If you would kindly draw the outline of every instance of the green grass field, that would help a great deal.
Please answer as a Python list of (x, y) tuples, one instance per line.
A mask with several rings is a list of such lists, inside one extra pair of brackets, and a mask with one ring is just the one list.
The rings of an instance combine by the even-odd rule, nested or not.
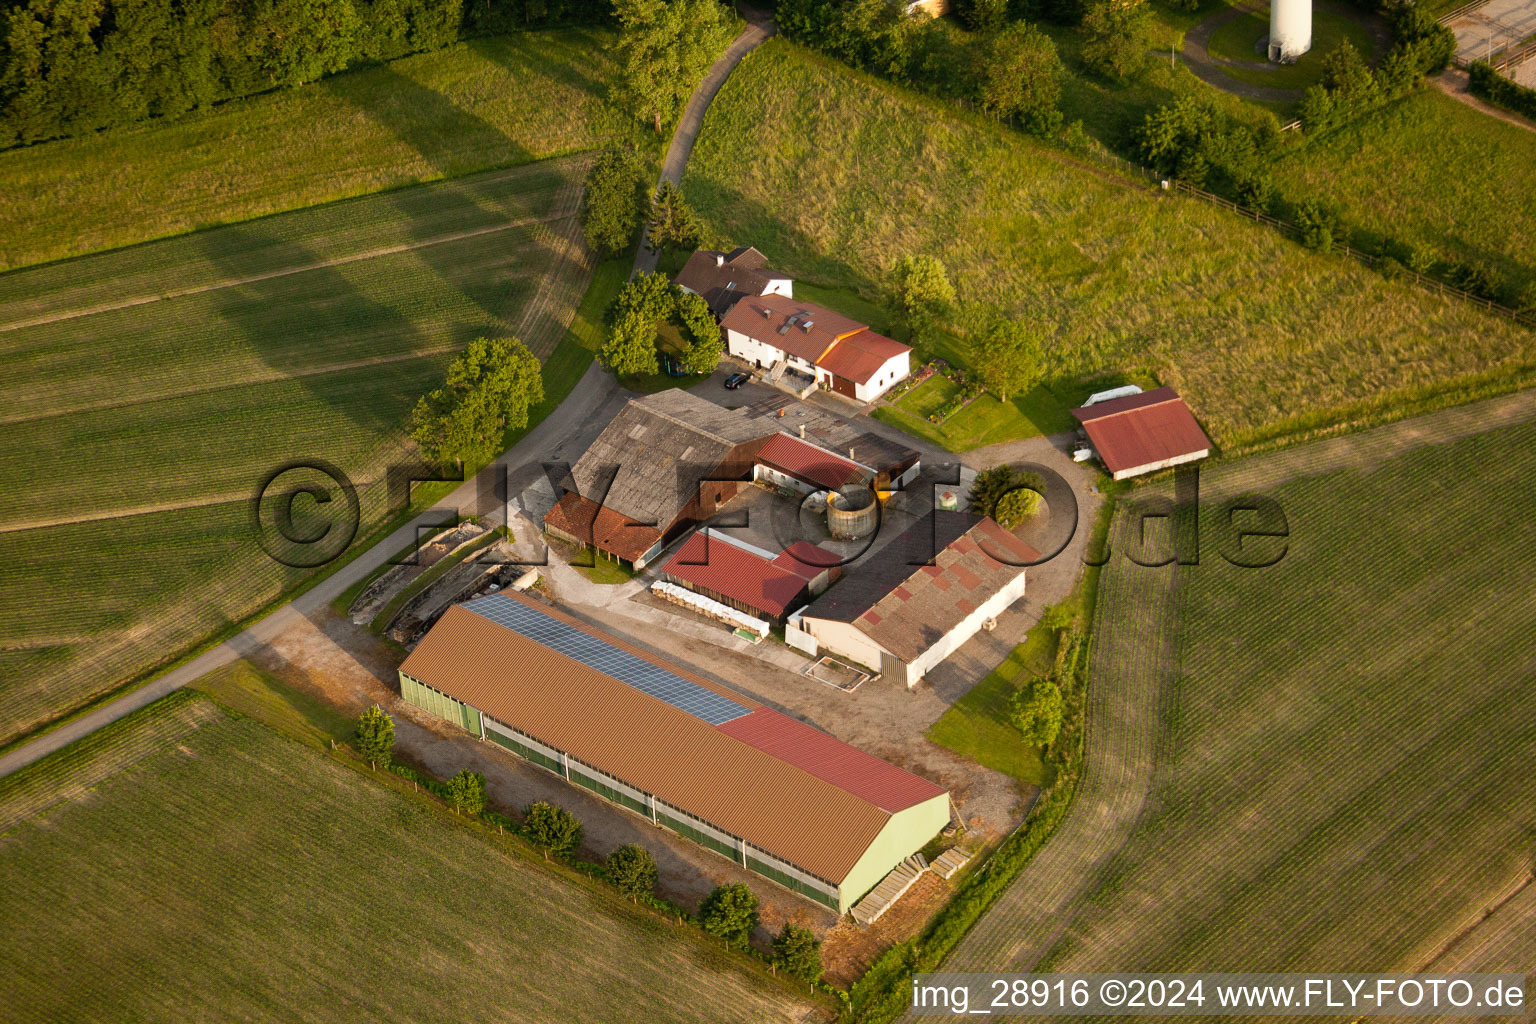
[(438, 382), (453, 351), (478, 335), (522, 337), (546, 362), (549, 391), (540, 417), (569, 392), (591, 357), (561, 322), (579, 300), (589, 274), (574, 215), (587, 158), (574, 157), (376, 195), (0, 276), (0, 353), (10, 370), (0, 387), (0, 465), (13, 481), (0, 499), (0, 601), (9, 611), (0, 629), (5, 682), (0, 688), (0, 743), (63, 713), (245, 617), (309, 575), (276, 565), (252, 541), (250, 502), (264, 475), (291, 460), (320, 457), (338, 466), (360, 487), (366, 529), (383, 518), (383, 467), (402, 452), (401, 422), (423, 392)]
[[(622, 900), (599, 883), (573, 877), (512, 849), (510, 841), (463, 824), (438, 805), (280, 735), (254, 718), (231, 715), (204, 697), (182, 692), (87, 740), (83, 758), (68, 749), (0, 783), (0, 913), (8, 923), (0, 944), (7, 967), (6, 1016), (18, 1020), (124, 1021), (141, 1019), (358, 1021), (697, 1021), (706, 1006), (710, 1020), (751, 1021), (797, 1018), (808, 1006), (690, 925), (679, 926)], [(252, 694), (261, 685), (224, 682), (214, 688)], [(115, 751), (111, 776), (92, 768)]]
[(329, 78), (319, 83), (231, 102), (183, 119), (0, 152), (0, 269), (22, 266), (386, 189), (593, 149), (629, 126), (605, 100), (615, 69), (605, 49), (607, 34), (593, 30), (569, 29), (482, 39)]
[(1347, 40), (1366, 61), (1376, 58), (1372, 36), (1359, 22), (1345, 13), (1343, 9), (1313, 5), (1312, 48), (1294, 63), (1288, 65), (1268, 64), (1264, 49), (1256, 45), (1268, 36), (1270, 12), (1267, 7), (1251, 11), (1217, 29), (1212, 35), (1208, 49), (1211, 56), (1261, 66), (1252, 68), (1222, 66), (1223, 73), (1241, 82), (1277, 88), (1304, 88), (1321, 80), (1324, 58)]
[(1536, 359), (1536, 334), (1462, 304), (1392, 283), (1346, 259), (1308, 251), (1259, 225), (1194, 200), (1166, 195), (939, 103), (916, 96), (774, 39), (746, 60), (711, 107), (683, 183), (712, 243), (753, 243), (784, 271), (871, 297), (881, 294), (887, 270), (902, 253), (925, 250), (943, 257), (971, 317), (1026, 316), (1055, 323), (1056, 335), (1048, 344), (1053, 389), (1066, 395), (1084, 389), (1088, 375), (1110, 373), (1147, 376), (1180, 389), (1221, 445), (1231, 446), (1309, 426), (1483, 373), (1513, 373)]
[(1431, 86), (1415, 91), (1339, 131), (1288, 153), (1276, 165), (1276, 182), (1287, 199), (1322, 198), (1336, 203), (1366, 246), (1386, 235), (1408, 244), (1427, 246), (1446, 258), (1487, 263), (1499, 273), (1512, 296), (1536, 282), (1536, 256), (1530, 243), (1536, 236), (1536, 205), (1528, 200), (1536, 181), (1536, 133), (1505, 123), (1455, 101)]
[(1037, 625), (1006, 659), (947, 710), (926, 732), (929, 739), (984, 766), (1037, 786), (1044, 785), (1044, 772), (1039, 749), (1025, 744), (1017, 727), (1008, 718), (1010, 700), (1018, 688), (1034, 676), (1046, 676), (1051, 671), (1055, 640), (1052, 630)]
[[(1529, 683), (1536, 652), (1536, 585), (1527, 527), (1536, 517), (1536, 420), (1493, 427), (1530, 414), (1528, 399), (1489, 403), (1522, 413), (1505, 417), (1471, 407), (1366, 435), (1218, 466), (1201, 480), (1207, 530), (1216, 524), (1222, 496), (1256, 491), (1278, 500), (1290, 523), (1287, 553), (1270, 569), (1234, 568), (1207, 543), (1200, 563), (1169, 572), (1112, 559), (1100, 590), (1090, 694), (1106, 715), (1089, 723), (1089, 778), (1106, 770), (1131, 793), (1145, 792), (1145, 813), (1127, 818), (1122, 846), (1098, 801), (1083, 836), (1110, 853), (1100, 868), (1081, 858), (1077, 867), (1090, 888), (1031, 930), (1017, 920), (996, 935), (1022, 950), (1043, 939), (1036, 970), (1343, 970), (1422, 970), (1442, 956), (1525, 878), (1536, 855), (1536, 695)], [(1046, 881), (1026, 872), (1020, 898), (1031, 903)], [(1124, 739), (1117, 719), (1148, 731), (1140, 741)]]

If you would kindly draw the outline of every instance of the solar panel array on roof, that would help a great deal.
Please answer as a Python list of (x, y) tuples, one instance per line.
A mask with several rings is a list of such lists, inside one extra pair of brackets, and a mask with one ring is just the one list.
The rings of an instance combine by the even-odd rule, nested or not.
[(748, 714), (748, 708), (589, 634), (502, 595), (491, 595), (466, 603), (465, 607), (487, 619), (715, 726)]

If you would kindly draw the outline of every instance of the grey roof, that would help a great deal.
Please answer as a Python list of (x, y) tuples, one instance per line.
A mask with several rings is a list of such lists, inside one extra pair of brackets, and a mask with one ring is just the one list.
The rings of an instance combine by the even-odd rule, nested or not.
[(698, 493), (699, 483), (713, 474), (736, 446), (772, 433), (761, 424), (685, 391), (674, 389), (631, 400), (624, 406), (573, 467), (566, 487), (639, 523), (651, 525), (663, 531)]
[(742, 408), (740, 412), (751, 419), (767, 418), (777, 430), (799, 437), (800, 426), (805, 426), (805, 439), (843, 457), (851, 457), (853, 461), (885, 473), (896, 474), (919, 461), (919, 453), (913, 449), (865, 429), (854, 421), (783, 395), (769, 395)]
[(911, 662), (997, 593), (1025, 572), (1024, 564), (1039, 559), (1037, 552), (989, 518), (965, 513), (935, 510), (914, 524), (892, 542), (851, 565), (844, 577), (804, 610), (804, 616), (850, 623), (903, 661)]
[(744, 247), (725, 253), (709, 250), (697, 250), (673, 279), (676, 284), (702, 296), (716, 317), (723, 317), (739, 299), (751, 295), (761, 295), (774, 279), (787, 279), (787, 275), (766, 268), (766, 258), (754, 248)]

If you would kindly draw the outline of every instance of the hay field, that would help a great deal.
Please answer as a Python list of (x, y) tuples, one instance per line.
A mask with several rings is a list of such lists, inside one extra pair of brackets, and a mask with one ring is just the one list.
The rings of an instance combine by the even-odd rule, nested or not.
[[(1536, 576), (1527, 527), (1536, 514), (1536, 403), (1528, 393), (1212, 468), (1202, 479), (1204, 537), (1199, 565), (1149, 570), (1116, 556), (1102, 574), (1092, 654), (1087, 784), (1059, 832), (951, 957), (945, 969), (1128, 970), (1449, 970), (1456, 964), (1511, 965), (1530, 926), (1529, 882), (1536, 859), (1536, 694)], [(1224, 497), (1250, 492), (1278, 500), (1289, 522), (1288, 548), (1277, 565), (1259, 570), (1230, 566), (1210, 538)]]
[[(798, 1019), (809, 1007), (689, 925), (678, 927), (629, 905), (597, 883), (569, 879), (501, 848), (495, 836), (473, 831), (439, 807), (385, 787), (367, 775), (185, 690), (134, 715), (98, 752), (132, 762), (107, 778), (91, 772), (94, 757), (47, 759), (22, 773), (42, 776), (19, 820), (9, 811), (28, 794), (12, 778), (0, 782), (0, 877), (7, 1019), (88, 1021), (161, 1020), (426, 1021), (762, 1021)], [(35, 797), (39, 784), (67, 797), (44, 809)]]
[(1056, 324), (1052, 368), (1074, 391), (1083, 376), (1102, 373), (1150, 375), (1181, 390), (1220, 444), (1228, 447), (1385, 407), (1481, 374), (1505, 375), (1536, 362), (1536, 333), (1458, 303), (1393, 283), (1345, 258), (1316, 254), (1234, 214), (1145, 186), (775, 39), (746, 59), (709, 111), (684, 181), (684, 190), (702, 216), (710, 242), (757, 245), (781, 269), (819, 283), (879, 296), (888, 270), (904, 252), (931, 252), (945, 259), (969, 317), (982, 322), (993, 316), (1036, 316)]
[(402, 452), (404, 418), (458, 348), (479, 335), (522, 337), (541, 358), (552, 354), (591, 273), (575, 216), (586, 157), (574, 157), (373, 196), (0, 276), (0, 354), (9, 370), (0, 388), (0, 468), (11, 483), (0, 500), (0, 656), (0, 744), (82, 704), (249, 614), (308, 576), (270, 561), (253, 541), (250, 503), (265, 475), (291, 460), (321, 458), (341, 468), (362, 490), (364, 531), (383, 516), (384, 467)]
[(606, 99), (616, 69), (605, 48), (609, 35), (596, 29), (560, 29), (481, 39), (324, 79), (320, 82), (229, 102), (188, 117), (0, 152), (0, 269), (20, 267), (411, 184), (597, 149), (625, 122)]

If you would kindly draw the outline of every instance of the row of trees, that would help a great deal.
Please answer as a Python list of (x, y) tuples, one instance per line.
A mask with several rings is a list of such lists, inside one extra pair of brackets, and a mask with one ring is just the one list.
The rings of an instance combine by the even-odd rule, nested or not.
[[(758, 898), (745, 883), (716, 886), (703, 901), (696, 916), (702, 929), (734, 948), (746, 949), (759, 920)], [(545, 852), (545, 858), (569, 859), (580, 845), (584, 828), (571, 812), (540, 800), (526, 807), (518, 833)], [(615, 849), (603, 862), (603, 875), (621, 893), (634, 902), (654, 900), (659, 869), (651, 852), (637, 844), (624, 844)], [(811, 930), (786, 922), (772, 943), (769, 961), (775, 969), (812, 984), (821, 976), (820, 943)], [(358, 751), (375, 769), (390, 766), (395, 741), (394, 724), (388, 714), (375, 704), (360, 715), (353, 741)], [(486, 811), (485, 776), (465, 769), (442, 785), (440, 793), (456, 811), (475, 818)]]
[(703, 298), (671, 283), (663, 272), (640, 273), (622, 288), (608, 314), (609, 329), (598, 357), (605, 368), (618, 375), (644, 375), (657, 373), (659, 369), (657, 342), (660, 331), (666, 326), (674, 327), (686, 346), (677, 359), (681, 372), (702, 374), (712, 372), (722, 355), (723, 345), (720, 329)]
[(700, 243), (698, 219), (678, 188), (670, 181), (663, 181), (653, 194), (647, 192), (645, 164), (634, 151), (612, 149), (600, 155), (587, 175), (582, 212), (582, 224), (589, 247), (605, 256), (615, 256), (627, 249), (641, 223), (647, 225), (647, 245), (653, 249), (693, 249)]
[(1395, 43), (1374, 71), (1347, 39), (1325, 58), (1323, 79), (1305, 92), (1299, 113), (1304, 131), (1310, 134), (1330, 131), (1417, 86), (1425, 76), (1445, 69), (1456, 52), (1455, 35), (1423, 7), (1408, 0), (1397, 0), (1386, 9)]
[(314, 80), (347, 67), (444, 47), (468, 35), (564, 20), (595, 20), (608, 16), (608, 0), (360, 0), (20, 0), (7, 4), (0, 26), (0, 147), (83, 133), (157, 117), (174, 116), (228, 99)]

